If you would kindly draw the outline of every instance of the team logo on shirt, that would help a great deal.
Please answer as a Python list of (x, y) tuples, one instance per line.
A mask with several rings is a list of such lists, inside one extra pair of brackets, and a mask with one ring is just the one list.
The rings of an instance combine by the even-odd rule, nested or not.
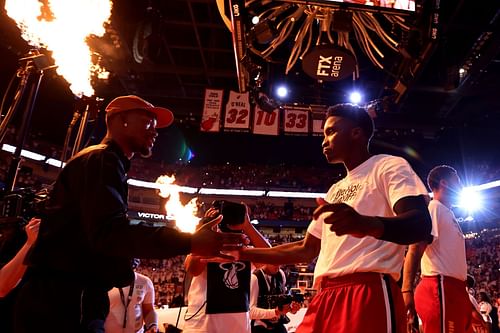
[(239, 282), (237, 274), (237, 272), (242, 270), (246, 268), (246, 264), (242, 262), (230, 262), (228, 263), (222, 263), (218, 266), (225, 271), (223, 278), (223, 281), (226, 287), (230, 289), (235, 289), (239, 288)]
[(357, 195), (363, 186), (362, 184), (352, 184), (345, 188), (338, 189), (334, 196), (332, 196), (332, 203), (341, 203), (350, 201), (354, 199)]

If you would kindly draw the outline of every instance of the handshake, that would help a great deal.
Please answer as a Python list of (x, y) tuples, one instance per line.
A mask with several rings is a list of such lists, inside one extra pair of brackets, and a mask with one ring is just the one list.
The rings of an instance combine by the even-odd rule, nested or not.
[(192, 254), (202, 257), (201, 261), (229, 261), (238, 260), (240, 255), (239, 250), (250, 243), (249, 237), (245, 234), (245, 230), (251, 227), (247, 206), (243, 204), (221, 200), (217, 200), (212, 203), (210, 208), (206, 211), (205, 216), (201, 219), (197, 230), (193, 236), (198, 239), (197, 235), (206, 236), (202, 240), (204, 247), (200, 248), (192, 249)]

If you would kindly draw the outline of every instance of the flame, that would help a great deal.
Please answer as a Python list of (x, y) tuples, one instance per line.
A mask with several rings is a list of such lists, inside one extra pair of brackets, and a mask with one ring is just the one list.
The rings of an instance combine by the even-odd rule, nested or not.
[(92, 74), (101, 75), (105, 71), (92, 61), (92, 52), (85, 41), (90, 35), (101, 36), (105, 33), (104, 23), (108, 22), (111, 14), (112, 2), (108, 0), (6, 0), (5, 7), (8, 15), (15, 20), (22, 33), (22, 37), (32, 46), (46, 48), (52, 52), (52, 56), (56, 62), (58, 74), (64, 77), (68, 82), (73, 93), (78, 96), (92, 96), (94, 92), (91, 83)]
[(193, 233), (195, 230), (200, 218), (196, 217), (198, 210), (197, 199), (196, 197), (192, 199), (185, 205), (180, 202), (178, 185), (174, 185), (175, 178), (174, 176), (168, 177), (170, 176), (162, 175), (155, 182), (160, 185), (160, 196), (168, 199), (165, 205), (167, 214), (173, 217), (176, 221), (176, 225), (181, 231)]

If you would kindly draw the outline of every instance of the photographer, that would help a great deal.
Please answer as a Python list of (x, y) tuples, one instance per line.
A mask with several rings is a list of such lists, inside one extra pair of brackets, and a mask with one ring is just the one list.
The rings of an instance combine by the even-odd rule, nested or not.
[(7, 296), (11, 290), (15, 288), (21, 280), (25, 272), (27, 267), (24, 263), (25, 257), (38, 235), (39, 225), (41, 220), (37, 218), (32, 218), (24, 228), (27, 237), (26, 241), (22, 247), (12, 259), (2, 267), (0, 269), (0, 298)]
[[(249, 297), (250, 291), (250, 281), (252, 266), (249, 261), (230, 261), (215, 257), (205, 257), (193, 255), (189, 255), (186, 259), (185, 265), (187, 272), (193, 275), (188, 295), (188, 307), (185, 317), (184, 333), (212, 333), (227, 332), (250, 333)], [(199, 228), (207, 221), (222, 213), (223, 220), (219, 225), (219, 231), (241, 233), (248, 237), (249, 243), (256, 247), (271, 247), (266, 239), (254, 228), (249, 219), (248, 209), (245, 205), (224, 201), (216, 201), (206, 213), (204, 218), (200, 221)]]
[(24, 227), (16, 226), (8, 232), (0, 229), (0, 234), (3, 238), (0, 244), (0, 311), (1, 315), (0, 326), (0, 332), (5, 333), (13, 332), (12, 324), (13, 312), (13, 308), (17, 294), (22, 284), (22, 279), (26, 271), (27, 267), (24, 263), (25, 258), (31, 247), (37, 238), (39, 229), (40, 219), (36, 218), (32, 218)]
[(252, 333), (261, 333), (265, 332), (278, 333), (286, 333), (287, 331), (284, 325), (290, 320), (286, 316), (287, 312), (296, 313), (300, 308), (300, 304), (294, 301), (289, 302), (283, 297), (286, 293), (286, 280), (284, 272), (280, 269), (278, 265), (272, 265), (268, 264), (257, 270), (252, 274), (250, 292), (250, 317), (252, 320)]

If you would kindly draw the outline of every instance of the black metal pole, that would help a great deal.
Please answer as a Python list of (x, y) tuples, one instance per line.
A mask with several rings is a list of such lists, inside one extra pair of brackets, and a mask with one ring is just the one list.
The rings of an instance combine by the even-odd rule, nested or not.
[(27, 137), (30, 125), (31, 118), (35, 102), (38, 92), (43, 75), (43, 71), (38, 70), (34, 65), (27, 64), (27, 70), (29, 90), (29, 94), (25, 104), (25, 108), (20, 129), (18, 136), (16, 149), (13, 155), (7, 175), (6, 184), (6, 189), (11, 191), (14, 190), (21, 158), (21, 152)]

